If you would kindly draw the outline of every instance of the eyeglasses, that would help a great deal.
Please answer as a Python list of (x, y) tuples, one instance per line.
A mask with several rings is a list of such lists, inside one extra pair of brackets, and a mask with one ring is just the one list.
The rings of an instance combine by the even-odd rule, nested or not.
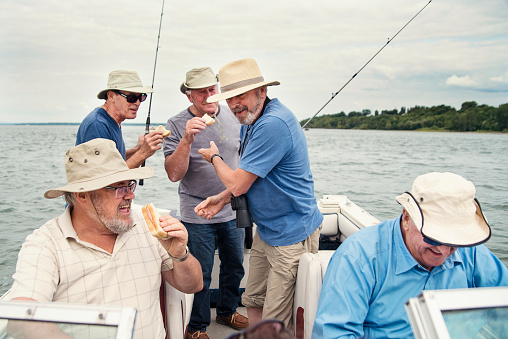
[(125, 197), (129, 192), (134, 192), (137, 186), (137, 181), (133, 180), (127, 185), (118, 187), (106, 186), (103, 188), (108, 189), (115, 190), (116, 199), (117, 198), (121, 199)]
[(135, 103), (139, 100), (141, 102), (145, 101), (147, 97), (147, 94), (143, 93), (138, 95), (132, 94), (127, 95), (119, 91), (114, 91), (119, 95), (120, 95), (125, 98), (126, 98), (127, 102), (131, 103)]
[(247, 339), (270, 338), (287, 338), (289, 339), (294, 337), (285, 326), (283, 322), (275, 319), (267, 319), (259, 322), (241, 331), (234, 333), (226, 338), (229, 339)]

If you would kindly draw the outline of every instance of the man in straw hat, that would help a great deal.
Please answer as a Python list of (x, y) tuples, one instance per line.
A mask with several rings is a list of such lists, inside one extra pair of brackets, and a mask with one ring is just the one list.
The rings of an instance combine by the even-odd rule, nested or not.
[(64, 195), (68, 206), (62, 215), (49, 221), (26, 238), (19, 255), (13, 284), (9, 295), (10, 299), (35, 301), (118, 305), (134, 307), (138, 310), (134, 338), (166, 338), (160, 306), (159, 295), (162, 278), (176, 288), (185, 293), (193, 293), (202, 289), (202, 277), (199, 262), (187, 251), (187, 230), (178, 220), (170, 216), (160, 217), (160, 225), (171, 237), (160, 241), (151, 235), (140, 212), (131, 210), (137, 180), (152, 177), (153, 169), (149, 167), (129, 169), (112, 140), (98, 138), (74, 147), (66, 152), (65, 163), (68, 184), (45, 192), (44, 197), (51, 199)]
[(217, 174), (226, 187), (224, 191), (207, 199), (195, 207), (195, 211), (202, 217), (210, 219), (231, 201), (232, 194), (235, 203), (247, 199), (250, 214), (257, 227), (251, 251), (249, 275), (245, 292), (242, 297), (242, 302), (247, 308), (250, 323), (255, 323), (263, 318), (279, 319), (291, 328), (291, 323), (296, 275), (300, 256), (306, 252), (316, 253), (318, 249), (319, 227), (323, 219), (314, 196), (314, 184), (310, 168), (306, 138), (294, 114), (277, 99), (268, 99), (266, 86), (279, 85), (279, 81), (265, 81), (257, 64), (253, 59), (243, 59), (223, 65), (218, 73), (222, 92), (208, 98), (208, 102), (225, 101), (242, 125), (239, 168), (232, 169), (221, 157), (222, 147), (211, 142), (211, 147), (199, 151), (206, 160), (211, 162)]
[[(194, 212), (194, 207), (211, 194), (217, 194), (224, 190), (225, 186), (218, 178), (210, 164), (197, 153), (200, 148), (208, 147), (211, 140), (220, 145), (223, 159), (232, 168), (238, 168), (238, 158), (240, 125), (228, 107), (214, 102), (208, 104), (207, 99), (218, 92), (218, 79), (210, 67), (193, 68), (186, 73), (186, 80), (180, 85), (180, 91), (186, 95), (191, 105), (168, 120), (166, 128), (174, 132), (164, 140), (165, 169), (169, 179), (173, 182), (179, 181), (180, 212), (182, 220), (189, 234), (189, 248), (201, 264), (204, 284), (203, 290), (195, 294), (193, 307), (187, 333), (187, 338), (208, 338), (206, 331), (211, 322), (210, 305), (211, 292), (209, 288), (214, 261), (216, 240), (221, 263), (220, 267), (219, 292), (216, 309), (217, 322), (237, 329), (248, 327), (248, 319), (236, 311), (240, 295), (239, 285), (244, 275), (243, 260), (243, 245), (245, 237), (245, 229), (236, 227), (235, 216), (233, 209), (224, 209), (208, 221), (201, 218)], [(215, 119), (215, 123), (207, 126), (203, 118), (206, 114)]]
[(475, 187), (471, 182), (456, 174), (433, 172), (416, 177), (411, 190), (396, 197), (397, 202), (403, 206), (402, 215), (396, 219), (383, 222), (377, 225), (360, 230), (349, 237), (342, 243), (329, 262), (323, 283), (312, 338), (364, 337), (369, 338), (402, 338), (413, 337), (404, 306), (409, 299), (417, 296), (424, 290), (501, 286), (508, 286), (508, 269), (482, 244), (490, 238), (491, 230), (475, 197)]
[(143, 86), (139, 76), (137, 72), (128, 70), (118, 70), (110, 72), (108, 80), (107, 88), (99, 92), (97, 98), (106, 100), (102, 106), (96, 108), (89, 114), (85, 118), (80, 125), (77, 135), (76, 144), (77, 145), (96, 138), (103, 138), (113, 140), (122, 156), (126, 161), (129, 168), (137, 168), (148, 158), (162, 147), (163, 137), (161, 131), (152, 131), (148, 134), (139, 136), (137, 145), (133, 148), (126, 150), (121, 128), (121, 123), (127, 119), (135, 119), (140, 105), (147, 97), (147, 93), (153, 93), (151, 86)]

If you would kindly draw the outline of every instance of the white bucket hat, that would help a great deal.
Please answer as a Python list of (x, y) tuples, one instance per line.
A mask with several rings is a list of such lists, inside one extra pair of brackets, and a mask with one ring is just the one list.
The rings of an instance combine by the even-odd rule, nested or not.
[(117, 70), (109, 73), (107, 88), (99, 92), (97, 96), (100, 99), (107, 99), (107, 92), (113, 90), (118, 90), (130, 92), (135, 93), (153, 93), (153, 89), (149, 86), (143, 87), (142, 83), (138, 74), (136, 71), (126, 70)]
[(191, 70), (186, 73), (186, 81), (182, 83), (180, 87), (180, 91), (185, 94), (186, 91), (190, 89), (199, 89), (209, 87), (218, 84), (218, 79), (210, 67), (203, 67), (201, 68), (195, 68)]
[(49, 190), (44, 193), (44, 198), (51, 199), (61, 196), (66, 192), (85, 192), (97, 190), (116, 182), (131, 180), (145, 179), (151, 177), (155, 171), (150, 167), (143, 167), (130, 170), (126, 163), (117, 149), (114, 141), (107, 139), (97, 138), (69, 149), (65, 156), (65, 167), (68, 184), (64, 186)]
[(265, 81), (255, 60), (248, 58), (231, 62), (222, 66), (219, 72), (220, 89), (222, 93), (211, 96), (206, 101), (210, 103), (228, 99), (246, 92), (253, 89), (263, 86), (279, 85), (281, 83), (277, 81)]
[(444, 245), (459, 247), (465, 247), (478, 245), (487, 241), (491, 235), (491, 230), (482, 212), (479, 204), (475, 197), (475, 188), (473, 183), (456, 174), (432, 172), (418, 177), (414, 181), (411, 192), (406, 192), (396, 197), (396, 201), (404, 207), (411, 217), (413, 221), (424, 237)]

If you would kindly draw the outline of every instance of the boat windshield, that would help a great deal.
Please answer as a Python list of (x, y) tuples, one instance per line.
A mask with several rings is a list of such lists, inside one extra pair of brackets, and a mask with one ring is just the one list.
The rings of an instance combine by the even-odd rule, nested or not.
[(98, 305), (88, 305), (57, 303), (45, 303), (18, 301), (1, 301), (0, 306), (0, 339), (21, 338), (88, 338), (109, 339), (132, 338), (137, 311), (133, 308), (127, 308)]
[(429, 291), (424, 291), (416, 298), (411, 298), (405, 305), (414, 335), (416, 339), (437, 338), (504, 338), (508, 332), (508, 287), (490, 287), (488, 288), (454, 289)]

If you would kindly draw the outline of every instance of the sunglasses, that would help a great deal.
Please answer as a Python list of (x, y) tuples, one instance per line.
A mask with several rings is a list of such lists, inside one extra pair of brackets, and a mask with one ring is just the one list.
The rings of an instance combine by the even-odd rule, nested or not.
[(107, 186), (103, 187), (106, 189), (115, 190), (115, 194), (116, 198), (123, 198), (130, 192), (134, 192), (137, 186), (137, 182), (134, 180), (127, 184), (129, 185), (117, 187)]
[(290, 339), (294, 337), (285, 326), (283, 322), (275, 319), (267, 319), (259, 322), (241, 331), (235, 333), (227, 337), (227, 339), (251, 339), (278, 338), (286, 338)]
[(146, 100), (147, 96), (148, 95), (144, 93), (137, 95), (135, 94), (131, 94), (127, 95), (121, 92), (117, 91), (115, 91), (117, 94), (125, 98), (126, 98), (127, 102), (130, 103), (135, 103), (139, 100), (140, 102), (144, 102)]

